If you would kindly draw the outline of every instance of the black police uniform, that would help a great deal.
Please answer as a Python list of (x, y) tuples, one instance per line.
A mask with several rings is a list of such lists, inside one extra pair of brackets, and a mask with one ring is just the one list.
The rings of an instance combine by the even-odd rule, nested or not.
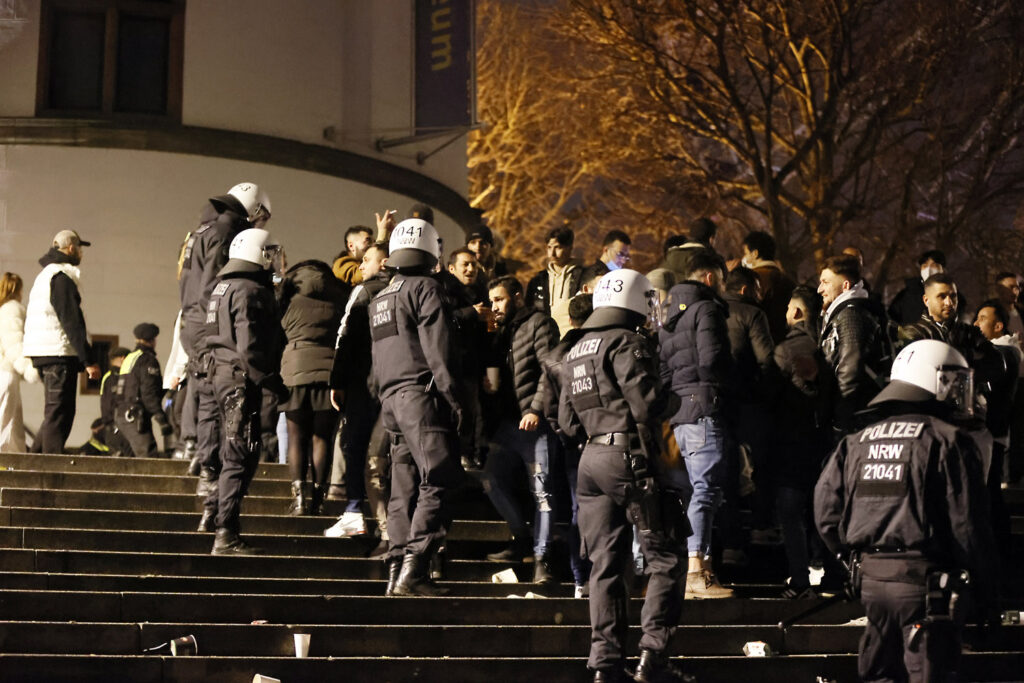
[[(667, 491), (650, 445), (642, 446), (638, 431), (642, 430), (650, 443), (649, 429), (666, 410), (671, 396), (660, 380), (656, 354), (649, 339), (622, 326), (588, 331), (565, 356), (558, 422), (568, 437), (589, 438), (580, 459), (577, 490), (583, 553), (593, 564), (590, 579), (591, 648), (587, 667), (596, 671), (621, 672), (628, 625), (627, 609), (628, 595), (623, 576), (632, 559), (633, 523), (639, 525), (641, 547), (649, 579), (641, 620), (643, 631), (639, 647), (662, 656), (679, 619), (682, 597), (681, 579), (686, 571), (685, 537), (691, 533), (678, 497)], [(583, 328), (593, 328), (602, 309), (598, 308)]]
[(118, 429), (115, 423), (115, 416), (118, 409), (118, 391), (120, 367), (112, 366), (101, 378), (100, 400), (101, 416), (104, 426), (103, 439), (110, 452), (117, 452), (125, 456), (132, 456), (131, 445)]
[(213, 359), (212, 382), (216, 397), (223, 434), (220, 447), (221, 467), (217, 490), (206, 499), (207, 509), (216, 509), (216, 527), (238, 534), (240, 505), (257, 467), (260, 448), (262, 388), (284, 389), (279, 376), (280, 347), (280, 321), (269, 272), (245, 261), (233, 259), (220, 271), (221, 279), (212, 290), (207, 314), (208, 346)]
[(163, 389), (161, 369), (154, 348), (139, 344), (123, 361), (118, 378), (116, 389), (117, 398), (114, 413), (114, 422), (118, 431), (129, 442), (131, 453), (121, 453), (141, 457), (158, 457), (162, 455), (157, 446), (152, 427), (154, 420), (159, 427), (163, 436), (170, 434), (172, 429), (162, 406)]
[(182, 321), (180, 340), (189, 360), (187, 368), (196, 398), (196, 452), (208, 480), (215, 477), (220, 468), (220, 440), (219, 411), (211, 376), (212, 362), (206, 339), (206, 322), (208, 302), (220, 270), (229, 261), (229, 246), (238, 233), (251, 227), (245, 209), (237, 199), (229, 195), (211, 199), (201, 213), (199, 227), (189, 235), (185, 246), (179, 283)]
[(390, 545), (387, 558), (391, 572), (401, 560), (403, 576), (395, 579), (402, 586), (405, 573), (418, 585), (424, 577), (431, 554), (442, 546), (451, 519), (445, 505), (446, 492), (459, 481), (461, 471), (457, 454), (457, 424), (461, 418), (461, 407), (456, 395), (457, 364), (451, 339), (451, 322), (442, 297), (441, 284), (427, 276), (398, 274), (370, 303), (369, 311), (374, 379), (380, 394), (383, 424), (391, 439), (391, 496), (388, 508), (388, 530)]
[[(963, 592), (955, 580), (961, 570), (967, 570), (976, 592), (989, 599), (995, 584), (990, 573), (995, 561), (986, 490), (978, 451), (973, 440), (964, 432), (937, 417), (919, 412), (928, 404), (914, 404), (903, 414), (890, 417), (846, 437), (831, 456), (815, 488), (815, 522), (830, 552), (851, 551), (860, 554), (861, 599), (869, 622), (860, 644), (859, 673), (862, 680), (913, 680), (935, 680), (956, 670), (960, 655), (959, 630), (963, 617), (962, 610), (949, 610), (951, 591)], [(944, 596), (938, 589), (928, 598), (930, 580), (934, 584), (943, 572), (949, 576)]]

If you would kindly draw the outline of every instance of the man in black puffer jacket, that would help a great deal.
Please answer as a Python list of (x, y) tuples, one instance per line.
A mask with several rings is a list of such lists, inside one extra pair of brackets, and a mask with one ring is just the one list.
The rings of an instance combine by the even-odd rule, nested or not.
[(493, 561), (520, 561), (530, 533), (516, 502), (514, 482), (518, 475), (520, 462), (526, 466), (536, 504), (534, 528), (535, 583), (547, 583), (555, 580), (550, 574), (547, 555), (551, 536), (554, 504), (549, 473), (549, 458), (555, 442), (547, 421), (542, 419), (544, 404), (544, 377), (540, 358), (556, 344), (558, 337), (557, 325), (549, 316), (525, 304), (521, 284), (513, 276), (505, 276), (490, 282), (489, 289), (492, 309), (499, 327), (495, 347), (495, 357), (506, 359), (500, 365), (500, 379), (497, 388), (485, 384), (485, 390), (498, 392), (499, 420), (484, 473), (485, 488), (494, 506), (511, 527), (514, 543), (505, 551), (487, 557)]
[(725, 417), (728, 388), (734, 372), (727, 327), (728, 307), (720, 296), (723, 275), (719, 258), (711, 252), (695, 252), (691, 258), (687, 279), (670, 289), (667, 320), (660, 334), (661, 379), (681, 400), (681, 406), (671, 419), (671, 424), (685, 464), (687, 477), (675, 471), (676, 487), (690, 495), (687, 514), (694, 531), (688, 540), (687, 598), (732, 598), (732, 591), (721, 586), (711, 569), (711, 530), (715, 515), (721, 504), (726, 467), (725, 455), (726, 441)]

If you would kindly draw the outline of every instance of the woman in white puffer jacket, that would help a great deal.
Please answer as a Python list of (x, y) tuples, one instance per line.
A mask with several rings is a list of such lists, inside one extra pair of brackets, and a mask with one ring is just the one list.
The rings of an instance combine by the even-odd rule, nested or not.
[(39, 382), (39, 375), (29, 359), (23, 356), (22, 350), (25, 316), (25, 308), (21, 301), (23, 282), (18, 275), (8, 272), (0, 278), (0, 452), (25, 452), (26, 446), (19, 381), (23, 379), (31, 383)]

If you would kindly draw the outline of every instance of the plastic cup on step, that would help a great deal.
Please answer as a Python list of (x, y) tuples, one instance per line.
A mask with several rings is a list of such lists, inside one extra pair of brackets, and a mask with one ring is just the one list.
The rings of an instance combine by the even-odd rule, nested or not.
[(518, 579), (513, 568), (508, 568), (500, 572), (493, 574), (491, 578), (492, 583), (518, 583)]
[(170, 651), (173, 656), (188, 656), (197, 654), (197, 643), (194, 635), (188, 635), (170, 641)]
[(306, 658), (308, 655), (311, 634), (295, 633), (294, 638), (295, 656), (299, 658)]
[(281, 683), (280, 679), (265, 675), (259, 674), (255, 674), (252, 680), (252, 683)]

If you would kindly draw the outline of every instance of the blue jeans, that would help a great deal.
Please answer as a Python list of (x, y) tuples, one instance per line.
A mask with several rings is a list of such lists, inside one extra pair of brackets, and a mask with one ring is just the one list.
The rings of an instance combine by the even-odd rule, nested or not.
[(520, 464), (525, 465), (536, 506), (533, 534), (535, 555), (545, 556), (551, 538), (553, 510), (552, 489), (549, 473), (549, 457), (552, 435), (543, 418), (536, 431), (529, 432), (518, 429), (518, 421), (503, 418), (492, 437), (488, 457), (483, 474), (484, 487), (496, 510), (509, 525), (514, 537), (525, 538), (531, 535), (515, 497), (516, 479), (521, 476)]
[(673, 470), (668, 473), (668, 478), (683, 494), (683, 500), (689, 499), (687, 515), (694, 532), (687, 540), (688, 555), (693, 556), (710, 557), (711, 532), (715, 514), (722, 501), (723, 484), (726, 474), (726, 461), (724, 456), (725, 438), (720, 419), (702, 416), (696, 423), (675, 425), (673, 431), (687, 470)]

